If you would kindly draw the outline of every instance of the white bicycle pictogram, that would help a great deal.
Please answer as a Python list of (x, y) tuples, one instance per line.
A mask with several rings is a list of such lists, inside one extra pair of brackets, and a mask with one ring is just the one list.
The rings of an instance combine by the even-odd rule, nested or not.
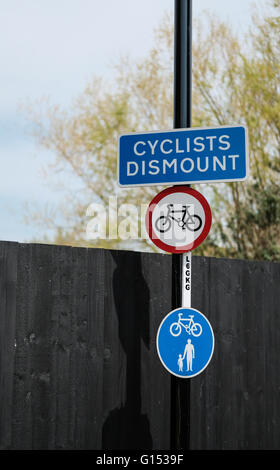
[(193, 319), (195, 315), (190, 315), (186, 318), (182, 318), (183, 313), (179, 313), (178, 316), (178, 322), (171, 323), (170, 330), (171, 335), (175, 337), (180, 335), (182, 331), (182, 327), (184, 328), (189, 335), (194, 335), (192, 336), (197, 337), (201, 335), (202, 331), (202, 327), (199, 323), (195, 323)]

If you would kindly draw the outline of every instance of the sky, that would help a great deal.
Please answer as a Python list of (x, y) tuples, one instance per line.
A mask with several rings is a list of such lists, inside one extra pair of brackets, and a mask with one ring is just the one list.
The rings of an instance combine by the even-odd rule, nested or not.
[[(67, 109), (75, 97), (81, 93), (93, 75), (100, 75), (110, 79), (112, 74), (111, 66), (120, 55), (128, 55), (136, 59), (144, 56), (153, 44), (153, 33), (165, 12), (173, 12), (174, 0), (80, 0), (0, 0), (0, 57), (1, 63), (0, 86), (0, 211), (1, 218), (0, 231), (0, 240), (27, 242), (37, 238), (43, 233), (34, 223), (26, 222), (23, 217), (26, 205), (43, 208), (47, 205), (56, 204), (59, 196), (47, 182), (42, 174), (41, 167), (54, 157), (51, 153), (39, 147), (31, 135), (28, 114), (21, 109), (40, 100), (46, 99)], [(243, 34), (250, 26), (250, 8), (253, 2), (249, 0), (237, 0), (233, 2), (222, 0), (193, 0), (193, 19), (198, 18), (204, 10), (209, 10), (225, 21), (239, 34)]]

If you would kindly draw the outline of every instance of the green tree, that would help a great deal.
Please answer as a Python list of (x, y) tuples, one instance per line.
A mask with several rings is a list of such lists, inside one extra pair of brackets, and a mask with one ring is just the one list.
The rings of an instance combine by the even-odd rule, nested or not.
[[(279, 220), (280, 212), (279, 175), (280, 102), (279, 85), (280, 64), (279, 60), (280, 32), (280, 0), (274, 0), (272, 6), (271, 15), (263, 19), (255, 18), (255, 28), (248, 38), (245, 51), (233, 38), (227, 43), (229, 47), (225, 49), (226, 58), (225, 67), (219, 82), (222, 86), (219, 98), (215, 97), (212, 85), (208, 89), (207, 100), (217, 123), (222, 124), (238, 122), (246, 124), (249, 132), (250, 168), (251, 175), (246, 183), (229, 184), (222, 188), (215, 188), (216, 212), (221, 220), (216, 220), (214, 233), (209, 241), (209, 245), (213, 244), (213, 253), (225, 256), (259, 259), (275, 260), (279, 259), (280, 253), (279, 243), (280, 239)], [(206, 67), (209, 71), (210, 63)]]
[[(237, 38), (226, 24), (208, 16), (194, 27), (195, 35), (193, 43), (193, 126), (206, 126), (244, 124), (249, 128), (250, 176), (246, 182), (197, 186), (206, 196), (211, 204), (213, 216), (213, 224), (208, 238), (195, 253), (205, 255), (275, 260), (280, 258), (279, 240), (280, 196), (278, 191), (280, 168), (280, 67), (279, 63), (280, 37), (280, 0), (271, 2), (271, 13), (264, 18), (254, 18), (254, 26), (245, 41)], [(91, 201), (101, 201), (107, 205), (109, 195), (117, 194), (119, 203), (148, 203), (161, 188), (149, 187), (129, 189), (118, 188), (116, 174), (117, 143), (119, 134), (172, 128), (173, 60), (173, 33), (172, 18), (167, 15), (163, 20), (155, 35), (155, 45), (145, 59), (135, 63), (129, 59), (121, 59), (115, 68), (115, 80), (110, 85), (95, 77), (68, 112), (50, 106), (47, 111), (35, 116), (37, 137), (41, 145), (53, 151), (57, 159), (50, 170), (61, 171), (66, 178), (67, 171), (79, 183), (80, 189), (73, 199), (69, 190), (65, 188), (67, 199), (63, 207), (66, 222), (63, 226), (54, 225), (55, 235), (52, 242), (93, 246), (94, 242), (86, 241), (84, 234), (87, 221), (86, 210)], [(137, 249), (154, 249), (147, 240), (130, 245), (119, 240), (98, 240), (94, 246), (133, 247)], [(44, 223), (53, 221), (52, 216)]]

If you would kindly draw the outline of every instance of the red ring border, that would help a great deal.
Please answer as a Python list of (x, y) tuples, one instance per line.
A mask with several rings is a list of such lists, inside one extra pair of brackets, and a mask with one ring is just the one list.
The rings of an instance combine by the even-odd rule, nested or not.
[[(204, 241), (208, 234), (210, 230), (212, 222), (212, 215), (210, 207), (208, 202), (203, 195), (194, 189), (186, 186), (179, 186), (165, 189), (156, 195), (152, 200), (149, 205), (147, 210), (145, 219), (146, 229), (150, 239), (156, 246), (164, 251), (171, 253), (183, 253), (194, 250), (196, 248)], [(178, 248), (167, 244), (163, 242), (157, 237), (152, 228), (152, 217), (153, 211), (156, 205), (160, 200), (168, 195), (177, 192), (181, 192), (192, 195), (195, 198), (200, 202), (204, 210), (205, 214), (205, 224), (202, 232), (198, 238), (192, 243), (188, 245)]]

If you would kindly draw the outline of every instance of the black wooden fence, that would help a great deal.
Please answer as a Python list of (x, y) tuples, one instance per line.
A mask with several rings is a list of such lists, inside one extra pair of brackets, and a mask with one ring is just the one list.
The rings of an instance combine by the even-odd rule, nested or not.
[[(169, 449), (171, 421), (171, 379), (157, 358), (155, 342), (157, 328), (163, 316), (171, 310), (171, 256), (155, 254), (2, 242), (0, 246), (0, 449)], [(189, 449), (280, 449), (280, 264), (273, 263), (193, 257), (193, 277), (192, 304), (209, 318), (215, 334), (215, 349), (212, 361), (204, 372), (190, 381)]]

